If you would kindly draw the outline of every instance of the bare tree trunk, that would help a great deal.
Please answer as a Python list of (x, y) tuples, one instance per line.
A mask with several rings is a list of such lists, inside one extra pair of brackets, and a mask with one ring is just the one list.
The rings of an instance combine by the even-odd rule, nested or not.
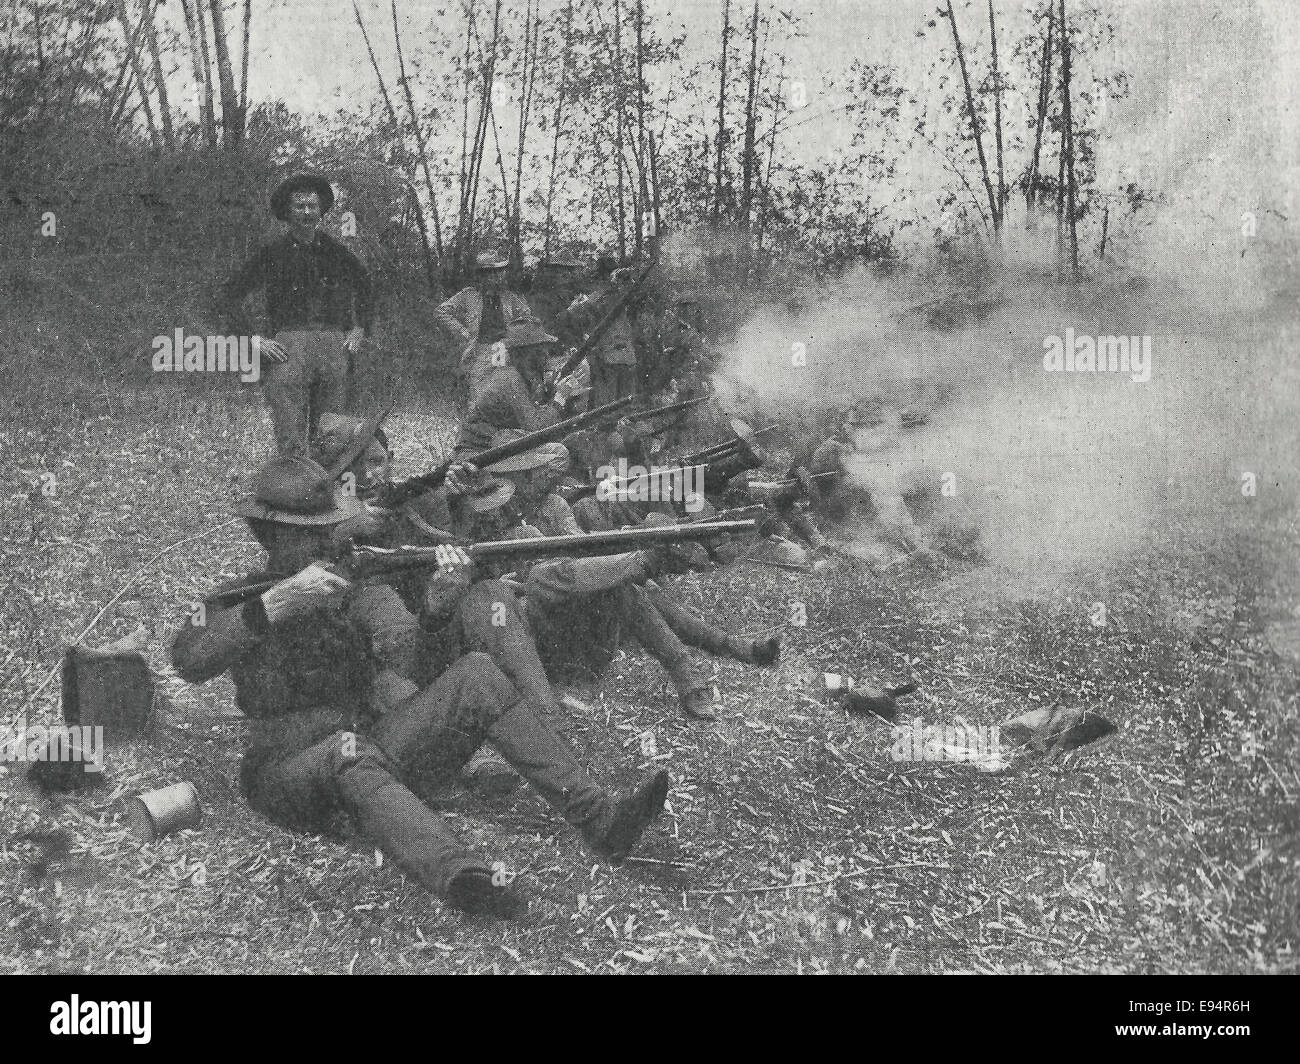
[(626, 261), (627, 255), (626, 226), (626, 191), (624, 181), (624, 97), (625, 81), (621, 43), (621, 9), (619, 0), (614, 0), (613, 38), (614, 44), (615, 95), (614, 102), (615, 110), (616, 144), (615, 152), (617, 201), (617, 244), (620, 263)]
[(251, 13), (252, 0), (245, 0), (242, 37), (240, 91), (240, 112), (246, 128), (248, 110), (247, 101), (247, 88), (248, 80)]
[[(355, 0), (353, 4), (355, 19), (360, 30), (375, 74), (391, 127), (391, 136), (399, 139), (402, 135), (400, 122), (372, 48), (368, 33)], [(426, 277), (431, 293), (438, 294), (438, 278), (430, 246), (426, 219), (414, 186), (408, 184), (409, 202), (413, 205), (416, 223), (421, 238)], [(404, 210), (404, 216), (411, 209), (408, 205)]]
[(756, 250), (760, 273), (763, 268), (763, 250), (765, 233), (770, 203), (770, 196), (769, 192), (772, 172), (774, 167), (775, 145), (780, 122), (783, 98), (782, 91), (784, 80), (785, 57), (783, 55), (778, 76), (776, 97), (768, 148), (766, 171), (762, 186), (762, 200), (760, 208)]
[(745, 124), (742, 163), (742, 195), (739, 213), (741, 223), (749, 232), (751, 221), (752, 191), (756, 165), (755, 154), (756, 115), (755, 108), (758, 64), (757, 59), (757, 33), (759, 18), (759, 2), (755, 0), (750, 29), (751, 54), (747, 80), (748, 84), (745, 114)]
[[(443, 254), (441, 227), (434, 186), (431, 178), (424, 136), (419, 122), (404, 62), (397, 11), (396, 0), (390, 0), (399, 72), (399, 82), (403, 88), (410, 116), (411, 129), (415, 139), (421, 168), (433, 218), (437, 252), (440, 262)], [(431, 291), (437, 291), (435, 276), (430, 268), (429, 280)]]
[[(643, 243), (644, 216), (651, 211), (649, 189), (647, 148), (645, 123), (646, 109), (645, 89), (644, 8), (643, 0), (636, 0), (636, 10), (635, 67), (637, 83), (637, 137), (636, 158), (638, 170), (639, 207), (637, 214), (637, 253), (641, 254)], [(651, 237), (656, 233), (652, 225)], [(655, 214), (651, 213), (652, 221)]]
[(145, 77), (140, 59), (138, 44), (144, 21), (133, 32), (124, 0), (117, 0), (117, 13), (122, 26), (128, 55), (136, 85), (138, 89), (151, 143), (155, 151), (159, 150), (161, 143), (149, 96), (148, 83)]
[(495, 73), (495, 63), (498, 52), (502, 0), (496, 0), (494, 7), (492, 43), (485, 56), (480, 41), (480, 64), (482, 71), (478, 123), (475, 144), (470, 158), (471, 168), (469, 191), (467, 245), (473, 241), (475, 234), (477, 198), (489, 124), (494, 122), (491, 103), (491, 96)]
[(982, 141), (982, 137), (978, 115), (976, 111), (965, 59), (952, 5), (952, 0), (947, 0), (947, 9), (946, 14), (949, 19), (963, 83), (973, 139), (976, 145), (982, 180), (987, 194), (995, 239), (999, 240), (1001, 222)]
[(169, 101), (154, 22), (155, 9), (153, 0), (141, 0), (141, 16), (145, 40), (150, 54), (155, 86), (158, 96), (158, 106), (164, 144), (168, 150), (173, 149), (175, 141)]
[(223, 0), (209, 0), (219, 79), (223, 146), (229, 150), (236, 150), (243, 137), (244, 124), (238, 98), (235, 91), (233, 74), (224, 19)]
[(567, 0), (565, 16), (565, 29), (560, 82), (556, 100), (556, 107), (553, 122), (553, 144), (547, 193), (543, 243), (544, 247), (543, 258), (548, 257), (551, 249), (551, 236), (553, 220), (552, 210), (555, 189), (559, 147), (563, 118), (564, 98), (567, 86), (567, 78), (572, 39), (572, 26), (573, 0)]
[(1047, 9), (1048, 23), (1040, 66), (1039, 95), (1035, 126), (1035, 140), (1026, 193), (1027, 228), (1035, 228), (1040, 175), (1039, 166), (1043, 134), (1050, 97), (1053, 32), (1055, 19), (1050, 3)]
[(1070, 245), (1070, 262), (1073, 270), (1078, 271), (1078, 255), (1075, 164), (1071, 106), (1070, 67), (1071, 51), (1065, 5), (1065, 0), (1060, 0), (1060, 19), (1062, 26), (1061, 42), (1062, 54), (1062, 99), (1064, 134), (1066, 151), (1067, 217)]
[(994, 96), (995, 134), (998, 184), (997, 196), (999, 227), (1005, 211), (1006, 197), (1003, 144), (1001, 96), (1002, 92), (998, 60), (996, 29), (993, 4), (993, 0), (988, 0), (988, 9), (991, 44), (991, 66)]
[(468, 202), (468, 186), (470, 169), (469, 108), (470, 82), (469, 68), (472, 37), (473, 0), (469, 0), (466, 12), (466, 45), (463, 60), (462, 127), (462, 139), (458, 191), (458, 204), (457, 223), (454, 250), (456, 271), (460, 271), (464, 264), (466, 247), (465, 234), (466, 211)]
[(654, 242), (653, 246), (657, 251), (662, 239), (662, 212), (661, 189), (658, 176), (657, 153), (654, 134), (652, 130), (648, 134), (648, 148), (650, 168), (653, 218), (653, 234)]
[(1102, 230), (1098, 253), (1099, 260), (1104, 260), (1108, 233), (1109, 204), (1104, 204)]
[(716, 142), (716, 157), (714, 179), (714, 197), (712, 209), (712, 222), (715, 227), (719, 224), (721, 217), (723, 182), (723, 157), (726, 125), (725, 116), (727, 77), (728, 44), (730, 32), (730, 0), (724, 0), (723, 26), (721, 42), (719, 94)]
[(1055, 210), (1056, 230), (1056, 253), (1059, 267), (1063, 265), (1065, 257), (1064, 252), (1066, 162), (1067, 147), (1065, 127), (1063, 121), (1059, 133), (1058, 156), (1058, 177)]
[[(194, 14), (191, 9), (191, 0), (180, 0), (185, 22), (191, 60), (199, 106), (200, 125), (204, 141), (211, 148), (217, 144), (210, 74), (205, 61), (206, 43), (202, 21), (196, 25)], [(201, 13), (201, 1), (198, 7)]]
[(509, 237), (511, 252), (512, 266), (517, 270), (522, 270), (523, 262), (521, 227), (522, 181), (525, 148), (536, 78), (537, 50), (541, 19), (540, 10), (534, 11), (530, 0), (526, 9), (525, 36), (521, 67), (520, 108), (518, 125), (513, 209), (510, 219)]

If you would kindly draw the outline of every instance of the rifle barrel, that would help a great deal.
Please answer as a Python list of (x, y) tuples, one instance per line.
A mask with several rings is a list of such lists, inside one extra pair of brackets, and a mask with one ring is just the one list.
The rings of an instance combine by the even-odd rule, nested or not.
[(536, 556), (592, 553), (609, 554), (631, 552), (653, 543), (706, 539), (722, 534), (754, 531), (758, 523), (752, 520), (702, 522), (693, 524), (656, 526), (577, 535), (570, 535), (480, 543), (466, 549), (475, 560), (505, 557)]
[(707, 395), (660, 407), (649, 408), (626, 416), (629, 421), (645, 420), (681, 412), (703, 404), (714, 397)]
[(614, 303), (599, 321), (586, 338), (568, 358), (556, 376), (557, 380), (571, 373), (588, 354), (592, 351), (625, 308), (648, 277), (655, 265), (653, 258), (642, 270), (625, 291), (619, 295)]
[(387, 485), (378, 495), (380, 505), (394, 508), (426, 492), (440, 487), (452, 465), (462, 461), (471, 462), (480, 468), (530, 450), (541, 444), (553, 442), (594, 422), (606, 419), (633, 402), (633, 396), (626, 396), (573, 417), (524, 435), (506, 443), (486, 449), (474, 455), (447, 459), (429, 472)]

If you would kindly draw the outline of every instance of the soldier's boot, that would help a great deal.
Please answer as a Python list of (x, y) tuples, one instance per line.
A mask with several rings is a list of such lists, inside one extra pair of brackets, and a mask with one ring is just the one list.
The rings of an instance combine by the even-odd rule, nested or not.
[(710, 685), (692, 660), (686, 647), (674, 632), (645, 589), (634, 586), (620, 589), (620, 606), (627, 629), (648, 653), (662, 664), (677, 690), (682, 710), (689, 718), (708, 721), (716, 719)]
[(711, 624), (668, 596), (660, 589), (646, 589), (650, 601), (682, 643), (702, 649), (719, 656), (729, 657), (746, 663), (766, 665), (776, 662), (780, 651), (780, 639), (776, 635), (760, 640), (737, 636)]
[(522, 699), (505, 709), (487, 732), (491, 741), (552, 807), (579, 832), (592, 852), (613, 864), (622, 863), (644, 831), (662, 810), (669, 784), (667, 772), (661, 771), (647, 778), (629, 794), (615, 801), (605, 789), (596, 784), (578, 763), (567, 741), (545, 725), (531, 703)]
[(387, 758), (370, 744), (360, 741), (354, 757), (338, 756), (335, 777), (344, 803), (363, 833), (392, 858), (398, 866), (422, 884), (448, 901), (452, 900), (454, 883), (463, 877), (488, 876), (490, 871), (480, 857), (460, 842), (437, 813), (431, 810), (396, 777)]

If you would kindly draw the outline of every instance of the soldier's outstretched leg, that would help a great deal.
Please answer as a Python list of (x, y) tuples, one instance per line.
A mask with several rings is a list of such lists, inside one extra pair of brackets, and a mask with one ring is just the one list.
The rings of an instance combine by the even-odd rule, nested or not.
[(248, 778), (246, 788), (250, 806), (277, 822), (294, 829), (309, 829), (319, 826), (321, 814), (339, 806), (352, 816), (365, 836), (385, 851), (400, 867), (427, 888), (445, 898), (455, 877), (477, 871), (487, 874), (487, 866), (449, 831), (441, 817), (432, 811), (401, 781), (398, 766), (371, 738), (351, 732), (338, 731), (299, 752), (266, 764)]
[(650, 655), (656, 658), (668, 673), (678, 693), (682, 710), (690, 718), (708, 721), (715, 720), (710, 687), (686, 648), (642, 587), (631, 585), (618, 590), (621, 614), (627, 629)]
[(711, 653), (751, 664), (765, 665), (773, 663), (779, 655), (780, 641), (776, 635), (762, 640), (750, 639), (732, 634), (698, 616), (653, 583), (647, 583), (645, 589), (646, 595), (682, 643), (705, 650)]
[(579, 831), (591, 851), (613, 864), (621, 864), (651, 822), (660, 814), (670, 785), (666, 771), (655, 772), (622, 800), (612, 801), (607, 791), (595, 783), (577, 762), (567, 741), (545, 724), (529, 702), (522, 699), (502, 712), (488, 733), (490, 741), (569, 824)]

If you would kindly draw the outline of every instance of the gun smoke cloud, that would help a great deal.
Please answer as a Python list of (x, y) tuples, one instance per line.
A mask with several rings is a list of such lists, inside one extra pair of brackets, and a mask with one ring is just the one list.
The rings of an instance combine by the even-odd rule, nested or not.
[(1245, 504), (1294, 503), (1292, 478), (1300, 401), (1289, 351), (1294, 318), (1282, 313), (1194, 303), (1163, 277), (1133, 277), (1121, 288), (1113, 279), (1070, 291), (1039, 266), (1011, 263), (973, 277), (949, 278), (941, 292), (929, 278), (875, 280), (861, 270), (845, 275), (806, 307), (764, 306), (743, 325), (730, 348), (720, 387), (767, 419), (786, 418), (811, 432), (817, 416), (856, 402), (880, 400), (926, 420), (900, 433), (901, 449), (888, 459), (915, 479), (937, 484), (947, 476), (979, 522), (983, 552), (994, 565), (1041, 573), (1120, 567), (1176, 525), (1193, 533), (1217, 526), (1221, 515)]

